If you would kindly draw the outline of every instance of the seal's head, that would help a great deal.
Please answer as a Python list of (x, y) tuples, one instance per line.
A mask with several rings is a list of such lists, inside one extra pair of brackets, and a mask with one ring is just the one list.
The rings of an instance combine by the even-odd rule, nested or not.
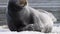
[(27, 5), (27, 0), (17, 0), (16, 4), (23, 7)]
[(19, 6), (23, 6), (22, 7), (27, 5), (27, 0), (9, 0), (9, 2), (13, 3)]

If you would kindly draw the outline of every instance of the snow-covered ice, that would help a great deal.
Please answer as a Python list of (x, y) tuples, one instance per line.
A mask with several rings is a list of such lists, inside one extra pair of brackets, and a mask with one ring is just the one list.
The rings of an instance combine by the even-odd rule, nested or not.
[[(54, 26), (51, 33), (56, 33), (54, 34), (58, 33), (59, 34), (60, 32), (60, 25), (58, 24), (54, 24)], [(8, 33), (9, 31), (10, 34), (12, 33), (11, 32), (6, 25), (2, 25), (4, 26), (0, 26), (0, 32), (4, 32)], [(26, 31), (22, 31), (24, 32), (18, 32), (18, 33), (19, 34), (19, 33), (22, 34), (28, 34), (26, 33), (32, 34), (30, 33), (35, 34), (39, 34), (39, 33), (43, 34), (45, 33), (38, 32), (28, 31), (30, 32)], [(17, 34), (17, 33), (16, 31), (15, 34)], [(12, 34), (14, 34), (14, 31), (13, 33)]]

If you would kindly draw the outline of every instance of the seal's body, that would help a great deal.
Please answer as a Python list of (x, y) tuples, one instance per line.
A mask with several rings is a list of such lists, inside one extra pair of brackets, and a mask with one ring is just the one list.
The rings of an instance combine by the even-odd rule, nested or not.
[[(27, 29), (31, 27), (32, 29), (30, 29), (30, 30), (32, 30), (32, 31), (40, 31), (40, 32), (51, 32), (53, 26), (53, 22), (51, 18), (49, 17), (50, 16), (42, 12), (40, 12), (38, 10), (36, 10), (30, 7), (27, 5), (27, 1), (26, 0), (9, 0), (9, 3), (8, 3), (7, 22), (8, 22), (7, 24), (8, 24), (8, 26), (11, 31), (18, 31), (19, 32), (19, 31), (22, 31), (26, 29), (27, 30), (29, 31), (29, 29)], [(33, 24), (30, 26), (30, 24)], [(25, 29), (24, 28), (25, 28)]]

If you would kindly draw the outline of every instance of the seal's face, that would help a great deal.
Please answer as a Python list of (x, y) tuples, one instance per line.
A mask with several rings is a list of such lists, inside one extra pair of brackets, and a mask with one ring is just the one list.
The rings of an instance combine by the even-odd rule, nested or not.
[(17, 0), (17, 3), (15, 4), (19, 4), (18, 5), (23, 7), (23, 6), (27, 5), (27, 0)]

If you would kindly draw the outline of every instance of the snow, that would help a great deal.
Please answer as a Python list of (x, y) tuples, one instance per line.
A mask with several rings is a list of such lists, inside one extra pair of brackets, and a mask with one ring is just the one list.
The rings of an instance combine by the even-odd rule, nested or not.
[[(45, 33), (38, 32), (34, 31), (36, 32), (31, 31), (27, 31), (17, 32), (12, 32), (8, 29), (7, 25), (2, 25), (4, 26), (0, 26), (0, 33), (2, 34), (7, 34), (5, 33), (9, 34), (18, 34), (16, 33), (21, 34), (41, 34), (39, 33), (43, 34)], [(51, 33), (48, 34), (59, 34), (60, 32), (60, 25), (58, 24), (54, 24), (54, 26)], [(4, 32), (4, 33), (3, 33), (3, 32)]]

